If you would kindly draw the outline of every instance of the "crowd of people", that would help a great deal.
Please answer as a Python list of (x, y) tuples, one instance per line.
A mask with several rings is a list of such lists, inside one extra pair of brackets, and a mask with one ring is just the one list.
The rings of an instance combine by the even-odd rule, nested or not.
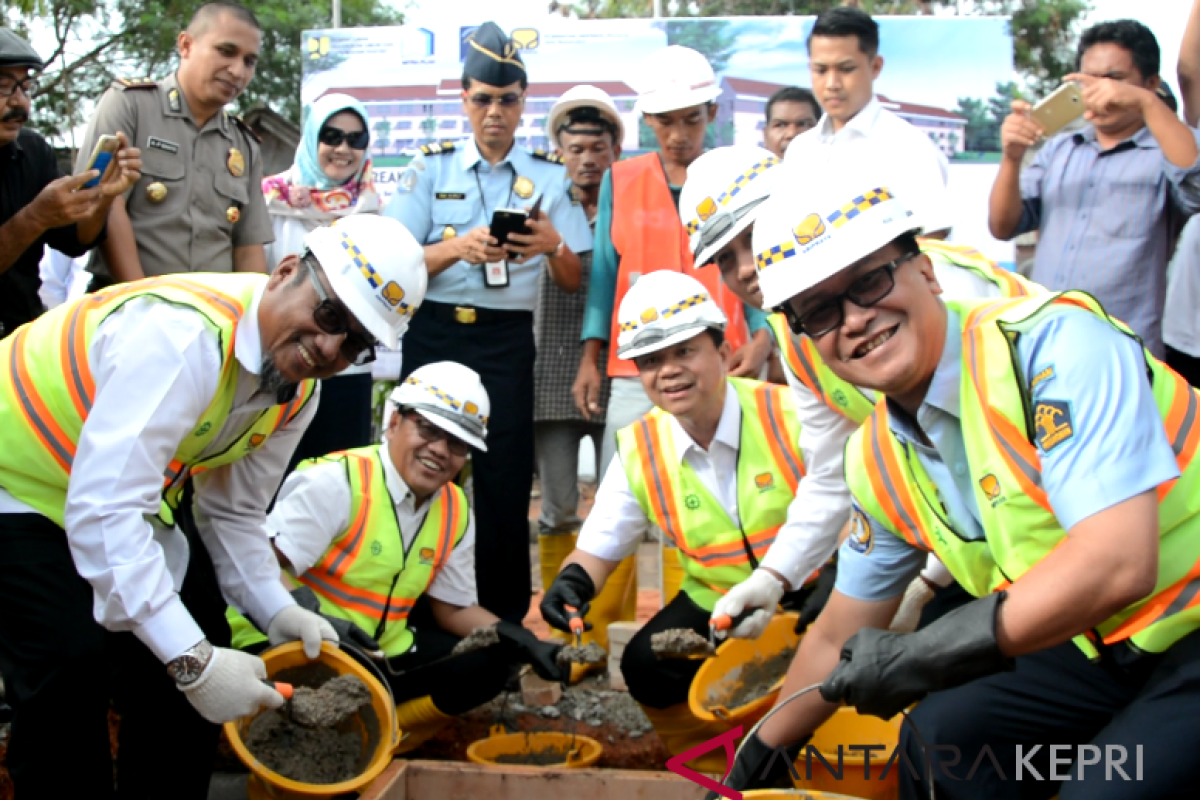
[[(762, 146), (704, 147), (721, 87), (703, 53), (672, 44), (641, 65), (636, 109), (656, 139), (653, 151), (623, 159), (624, 122), (604, 90), (581, 84), (561, 95), (545, 118), (551, 153), (516, 144), (530, 78), (514, 42), (490, 21), (467, 41), (460, 92), (471, 138), (421, 146), (385, 204), (372, 184), (370, 113), (355, 97), (331, 91), (307, 106), (293, 166), (266, 176), (256, 134), (227, 109), (253, 78), (263, 35), (250, 9), (224, 0), (203, 4), (178, 39), (178, 69), (162, 79), (117, 80), (98, 102), (72, 175), (61, 175), (51, 146), (28, 125), (44, 60), (24, 39), (0, 29), (0, 664), (13, 725), (6, 764), (20, 800), (61, 795), (206, 798), (221, 723), (284, 704), (258, 653), (297, 639), (311, 660), (328, 641), (380, 667), (392, 687), (407, 754), (460, 714), (490, 700), (527, 666), (547, 681), (577, 682), (589, 669), (557, 660), (581, 616), (584, 640), (608, 648), (608, 624), (636, 618), (637, 550), (648, 537), (661, 540), (661, 606), (624, 647), (620, 671), (669, 753), (678, 756), (731, 728), (693, 715), (686, 700), (701, 661), (657, 658), (651, 637), (672, 629), (756, 639), (781, 609), (797, 611), (802, 641), (779, 697), (816, 686), (745, 737), (724, 783), (739, 791), (787, 784), (787, 760), (842, 703), (887, 719), (916, 704), (900, 743), (914, 764), (928, 763), (930, 746), (957, 746), (972, 775), (956, 782), (933, 770), (900, 771), (900, 797), (968, 798), (1129, 796), (1129, 788), (1081, 760), (1077, 780), (1027, 787), (1007, 782), (1019, 760), (1046, 775), (1052, 751), (1022, 759), (1028, 744), (1141, 748), (1139, 798), (1185, 797), (1200, 689), (1198, 481), (1200, 341), (1193, 287), (1200, 287), (1200, 100), (1200, 0), (1185, 24), (1178, 70), (1182, 109), (1164, 87), (1154, 34), (1133, 19), (1099, 23), (1081, 34), (1075, 73), (1086, 113), (1067, 131), (1047, 136), (1024, 99), (1011, 103), (987, 223), (1000, 240), (1037, 232), (1037, 252), (1028, 275), (1002, 268), (956, 236), (947, 158), (927, 136), (880, 104), (873, 85), (885, 68), (876, 21), (858, 7), (838, 6), (818, 16), (806, 41), (811, 88), (782, 88), (766, 104)], [(533, 596), (529, 517), (535, 473), (542, 493), (537, 542), (549, 641), (523, 627)], [(381, 351), (403, 352), (398, 385), (388, 399), (382, 440), (372, 433), (372, 364)], [(586, 519), (579, 514), (579, 450), (591, 438), (600, 485)], [(48, 248), (67, 260), (87, 255), (87, 289), (38, 271)], [(525, 210), (524, 226), (497, 238), (495, 211)], [(457, 655), (456, 644), (481, 628), (495, 629), (493, 644)], [(121, 715), (116, 782), (106, 723), (110, 705)], [(689, 762), (702, 771), (725, 773), (721, 750)], [(111, 136), (111, 163), (94, 169), (92, 151)]]

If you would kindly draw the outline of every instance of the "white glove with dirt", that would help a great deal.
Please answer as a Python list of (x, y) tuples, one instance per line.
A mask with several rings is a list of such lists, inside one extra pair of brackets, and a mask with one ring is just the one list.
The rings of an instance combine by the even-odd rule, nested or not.
[(916, 630), (923, 608), (934, 596), (934, 591), (923, 577), (918, 576), (910, 582), (903, 596), (901, 604), (894, 617), (889, 629), (893, 632), (904, 633), (910, 633)]
[(302, 608), (298, 605), (289, 605), (280, 610), (269, 623), (267, 633), (269, 641), (272, 646), (295, 640), (302, 641), (305, 654), (311, 661), (320, 655), (321, 640), (327, 640), (336, 644), (340, 642), (336, 629), (321, 615)]
[(761, 635), (774, 615), (778, 604), (784, 592), (784, 587), (780, 579), (763, 569), (759, 568), (754, 570), (749, 578), (735, 586), (715, 604), (712, 615), (713, 618), (725, 615), (733, 619), (747, 609), (758, 609), (726, 634), (734, 638), (754, 639)]
[(190, 684), (178, 687), (201, 715), (210, 722), (220, 724), (253, 714), (261, 708), (279, 708), (285, 701), (284, 696), (264, 682), (267, 677), (266, 666), (261, 658), (236, 650), (218, 647), (213, 649), (212, 656), (199, 678)]

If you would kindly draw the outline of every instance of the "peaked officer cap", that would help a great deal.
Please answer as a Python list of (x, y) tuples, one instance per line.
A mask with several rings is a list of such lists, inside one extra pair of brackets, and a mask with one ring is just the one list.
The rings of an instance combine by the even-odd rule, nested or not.
[(501, 87), (520, 81), (525, 78), (525, 67), (512, 40), (493, 22), (489, 21), (480, 26), (472, 35), (467, 44), (467, 51), (464, 62), (464, 76), (492, 86)]

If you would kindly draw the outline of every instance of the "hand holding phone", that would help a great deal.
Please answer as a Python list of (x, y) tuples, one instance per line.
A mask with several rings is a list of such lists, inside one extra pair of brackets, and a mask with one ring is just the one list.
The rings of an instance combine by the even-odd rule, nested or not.
[(85, 183), (80, 187), (86, 189), (96, 187), (103, 178), (116, 153), (120, 147), (120, 140), (118, 136), (105, 134), (99, 137), (84, 172), (94, 169), (98, 170), (99, 174)]
[(1076, 83), (1067, 82), (1033, 106), (1029, 115), (1043, 130), (1045, 136), (1052, 136), (1083, 115), (1085, 111), (1082, 91)]

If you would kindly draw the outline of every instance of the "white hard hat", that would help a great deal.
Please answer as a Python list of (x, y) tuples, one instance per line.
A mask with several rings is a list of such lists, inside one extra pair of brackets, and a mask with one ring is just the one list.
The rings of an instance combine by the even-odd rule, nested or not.
[(850, 266), (904, 234), (919, 232), (918, 220), (887, 185), (881, 162), (860, 157), (838, 157), (834, 147), (819, 164), (806, 165), (802, 173), (786, 160), (775, 191), (757, 212), (752, 244), (765, 309), (776, 309), (792, 298)]
[(661, 270), (640, 277), (623, 297), (618, 314), (619, 331), (618, 340), (618, 357), (624, 360), (630, 360), (686, 340), (708, 328), (724, 331), (728, 319), (710, 296), (705, 286), (693, 277), (670, 270)]
[(769, 151), (757, 146), (728, 146), (714, 149), (703, 154), (688, 167), (687, 178), (681, 193), (679, 207), (685, 223), (696, 269), (702, 267), (712, 260), (720, 250), (754, 223), (758, 208), (770, 195), (780, 170), (781, 160)]
[(630, 81), (638, 91), (639, 95), (636, 105), (637, 112), (647, 114), (657, 114), (706, 104), (716, 99), (721, 93), (712, 67), (702, 54), (690, 48), (678, 45), (671, 45), (654, 53), (638, 68), (638, 76)]
[(340, 218), (329, 225), (316, 228), (305, 235), (304, 243), (319, 262), (338, 298), (371, 335), (389, 349), (396, 349), (413, 315), (424, 299), (428, 280), (423, 248), (399, 221), (383, 216), (364, 214)]
[(568, 113), (577, 108), (588, 107), (594, 108), (617, 128), (615, 144), (620, 145), (624, 137), (624, 127), (619, 113), (611, 97), (603, 89), (587, 84), (572, 87), (559, 98), (550, 110), (546, 119), (546, 132), (548, 140), (555, 146), (560, 146), (558, 139), (558, 128), (566, 120)]
[(479, 375), (473, 370), (456, 362), (443, 361), (426, 365), (415, 370), (390, 394), (389, 401), (401, 409), (413, 409), (430, 422), (479, 450), (486, 452), (487, 425), (490, 412), (490, 401)]

